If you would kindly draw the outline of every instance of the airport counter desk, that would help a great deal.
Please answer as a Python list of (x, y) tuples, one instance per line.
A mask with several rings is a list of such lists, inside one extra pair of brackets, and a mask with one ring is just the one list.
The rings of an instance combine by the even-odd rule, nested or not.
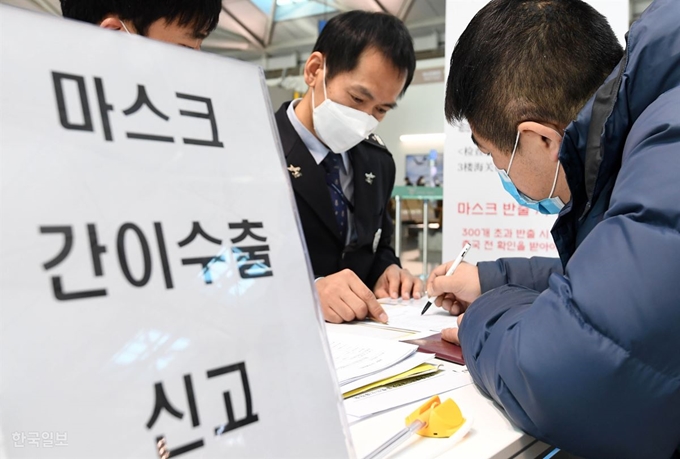
[[(441, 399), (452, 398), (458, 405), (465, 416), (474, 418), (470, 432), (460, 441), (454, 444), (447, 439), (427, 438), (415, 435), (387, 456), (391, 459), (424, 459), (431, 458), (480, 459), (529, 459), (542, 458), (555, 449), (527, 435), (513, 425), (500, 408), (480, 392), (473, 383), (460, 388), (439, 395)], [(357, 458), (363, 458), (404, 427), (405, 418), (426, 401), (422, 400), (350, 424), (350, 429)], [(382, 328), (378, 328), (366, 323), (352, 323), (348, 324), (326, 324), (328, 331), (397, 341), (408, 333)], [(455, 368), (460, 371), (462, 366), (436, 359), (445, 368)]]

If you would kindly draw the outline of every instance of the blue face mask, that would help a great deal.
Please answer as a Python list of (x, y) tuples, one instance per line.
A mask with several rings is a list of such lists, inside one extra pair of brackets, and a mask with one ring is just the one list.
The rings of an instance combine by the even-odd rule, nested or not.
[(543, 214), (557, 214), (565, 205), (558, 196), (552, 197), (556, 187), (560, 163), (558, 162), (552, 189), (548, 198), (538, 201), (532, 199), (520, 192), (509, 177), (509, 173), (518, 145), (520, 133), (518, 131), (515, 144), (513, 149), (507, 171), (501, 169), (497, 169), (500, 178), (504, 188), (520, 205), (537, 211)]

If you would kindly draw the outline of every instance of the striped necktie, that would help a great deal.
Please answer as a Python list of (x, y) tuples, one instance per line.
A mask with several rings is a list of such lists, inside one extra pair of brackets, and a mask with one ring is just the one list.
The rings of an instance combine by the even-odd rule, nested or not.
[(348, 225), (348, 211), (340, 180), (340, 171), (342, 159), (341, 155), (329, 152), (321, 163), (326, 171), (326, 180), (329, 190), (334, 213), (342, 241), (346, 241)]

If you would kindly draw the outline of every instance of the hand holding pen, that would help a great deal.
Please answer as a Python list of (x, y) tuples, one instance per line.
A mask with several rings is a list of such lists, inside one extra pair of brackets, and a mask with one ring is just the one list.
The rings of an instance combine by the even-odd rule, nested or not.
[[(453, 315), (458, 315), (466, 311), (468, 305), (481, 295), (481, 290), (477, 268), (475, 265), (464, 263), (463, 260), (470, 248), (470, 244), (466, 244), (457, 259), (453, 262), (440, 265), (430, 275), (427, 282), (427, 291), (430, 296), (428, 304), (432, 303), (444, 309)], [(430, 307), (426, 305), (423, 314)], [(434, 301), (439, 298), (439, 305)]]

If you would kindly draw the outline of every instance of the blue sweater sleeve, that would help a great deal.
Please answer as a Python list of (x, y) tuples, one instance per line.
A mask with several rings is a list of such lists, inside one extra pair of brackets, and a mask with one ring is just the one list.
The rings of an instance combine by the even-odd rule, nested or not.
[(482, 294), (486, 292), (503, 285), (510, 284), (520, 285), (539, 292), (545, 290), (548, 286), (548, 279), (552, 273), (563, 273), (562, 264), (558, 258), (534, 257), (530, 258), (503, 258), (496, 261), (488, 262), (481, 262), (477, 264), (478, 268)]

